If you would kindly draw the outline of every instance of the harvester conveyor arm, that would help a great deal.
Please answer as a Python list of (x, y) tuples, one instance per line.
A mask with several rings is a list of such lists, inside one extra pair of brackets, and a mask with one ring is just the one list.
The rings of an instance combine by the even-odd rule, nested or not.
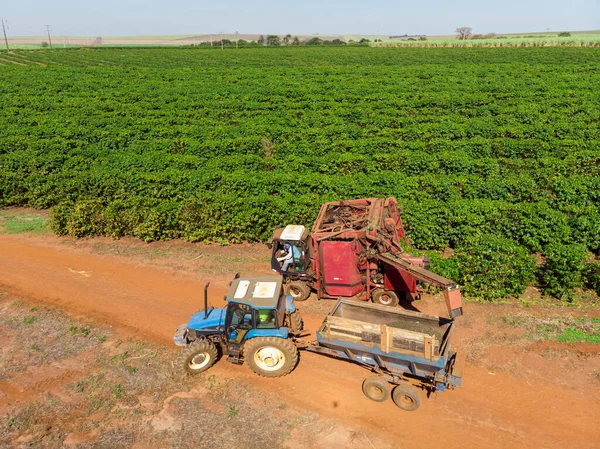
[(438, 275), (405, 259), (399, 257), (389, 252), (377, 254), (376, 258), (387, 264), (392, 266), (401, 271), (409, 274), (421, 281), (440, 287), (443, 291), (449, 313), (452, 319), (462, 315), (462, 303), (460, 290), (457, 284), (451, 280)]

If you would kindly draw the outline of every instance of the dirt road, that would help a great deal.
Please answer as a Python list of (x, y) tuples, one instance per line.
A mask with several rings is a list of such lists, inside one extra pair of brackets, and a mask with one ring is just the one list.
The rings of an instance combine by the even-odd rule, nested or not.
[[(359, 367), (309, 353), (302, 353), (299, 365), (291, 375), (280, 379), (262, 379), (251, 373), (247, 367), (221, 363), (214, 368), (215, 372), (234, 378), (250, 379), (257, 388), (277, 392), (287, 401), (306, 409), (337, 418), (349, 424), (367, 427), (402, 448), (437, 448), (441, 444), (449, 448), (590, 448), (599, 446), (600, 398), (598, 384), (560, 386), (550, 378), (535, 379), (492, 372), (485, 368), (467, 365), (463, 388), (439, 395), (423, 403), (419, 411), (412, 413), (399, 411), (391, 402), (380, 404), (368, 400), (361, 394), (361, 382), (369, 374)], [(187, 272), (159, 268), (118, 256), (96, 255), (88, 251), (61, 245), (56, 237), (4, 236), (0, 237), (0, 288), (39, 301), (63, 307), (72, 314), (111, 324), (125, 333), (141, 338), (148, 338), (169, 345), (175, 328), (201, 306), (202, 289), (207, 280), (213, 281), (212, 298), (222, 298), (226, 288), (227, 279), (200, 279)], [(308, 326), (313, 329), (322, 317), (315, 314), (303, 313)]]

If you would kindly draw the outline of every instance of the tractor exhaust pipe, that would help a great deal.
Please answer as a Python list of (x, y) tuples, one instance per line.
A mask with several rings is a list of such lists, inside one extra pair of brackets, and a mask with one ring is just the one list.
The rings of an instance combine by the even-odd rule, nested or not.
[(204, 318), (207, 319), (208, 317), (208, 288), (210, 284), (210, 282), (207, 282), (204, 288)]

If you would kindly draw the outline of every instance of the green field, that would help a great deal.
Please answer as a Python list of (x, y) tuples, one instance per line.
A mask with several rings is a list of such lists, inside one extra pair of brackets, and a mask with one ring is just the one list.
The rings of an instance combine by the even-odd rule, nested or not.
[[(98, 49), (15, 52), (0, 58), (0, 206), (28, 206), (52, 209), (54, 231), (64, 235), (133, 235), (146, 240), (175, 238), (218, 242), (265, 241), (275, 227), (292, 222), (310, 224), (323, 200), (394, 194), (403, 204), (405, 225), (416, 248), (440, 251), (454, 249), (458, 266), (442, 260), (438, 268), (459, 277), (461, 283), (476, 285), (469, 273), (486, 272), (485, 257), (491, 260), (504, 249), (520, 278), (503, 272), (492, 275), (512, 285), (503, 294), (518, 292), (521, 286), (534, 282), (529, 253), (558, 260), (566, 254), (575, 261), (566, 272), (576, 275), (569, 289), (583, 285), (582, 264), (600, 250), (600, 135), (598, 93), (600, 52), (590, 48), (297, 48), (226, 50), (187, 48)], [(544, 274), (562, 279), (560, 270), (550, 263)], [(555, 285), (542, 275), (541, 285)]]

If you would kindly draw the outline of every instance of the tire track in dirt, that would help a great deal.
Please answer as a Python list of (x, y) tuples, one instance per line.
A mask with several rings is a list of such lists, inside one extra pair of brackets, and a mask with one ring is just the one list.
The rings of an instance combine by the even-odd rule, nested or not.
[(71, 393), (64, 388), (65, 384), (76, 381), (89, 372), (89, 368), (94, 362), (92, 355), (93, 351), (85, 351), (66, 360), (55, 361), (49, 364), (29, 367), (25, 372), (8, 372), (0, 381), (0, 391), (5, 395), (0, 398), (0, 413), (4, 413), (12, 406), (16, 404), (25, 404), (37, 400), (48, 392), (55, 394), (65, 401), (71, 400)]
[[(215, 374), (249, 380), (259, 389), (274, 391), (291, 404), (365, 428), (396, 443), (397, 447), (436, 448), (442, 443), (447, 447), (525, 448), (594, 447), (598, 436), (597, 423), (600, 416), (600, 401), (598, 387), (583, 386), (566, 389), (557, 387), (549, 380), (533, 381), (504, 374), (490, 375), (486, 369), (467, 365), (463, 388), (440, 394), (432, 400), (424, 401), (418, 412), (410, 413), (400, 411), (389, 401), (381, 405), (368, 400), (361, 394), (361, 382), (369, 373), (358, 366), (314, 354), (303, 352), (298, 366), (290, 376), (277, 379), (263, 379), (251, 373), (246, 366), (236, 366), (221, 362), (213, 368)], [(202, 290), (206, 280), (193, 278), (186, 274), (138, 264), (121, 257), (95, 255), (56, 244), (56, 239), (50, 236), (46, 241), (19, 236), (0, 236), (0, 288), (43, 302), (63, 307), (72, 313), (111, 324), (128, 334), (169, 345), (175, 328), (201, 307)], [(228, 280), (211, 280), (215, 285), (211, 290), (211, 298), (222, 298)], [(306, 313), (305, 320), (313, 330), (322, 317)]]

